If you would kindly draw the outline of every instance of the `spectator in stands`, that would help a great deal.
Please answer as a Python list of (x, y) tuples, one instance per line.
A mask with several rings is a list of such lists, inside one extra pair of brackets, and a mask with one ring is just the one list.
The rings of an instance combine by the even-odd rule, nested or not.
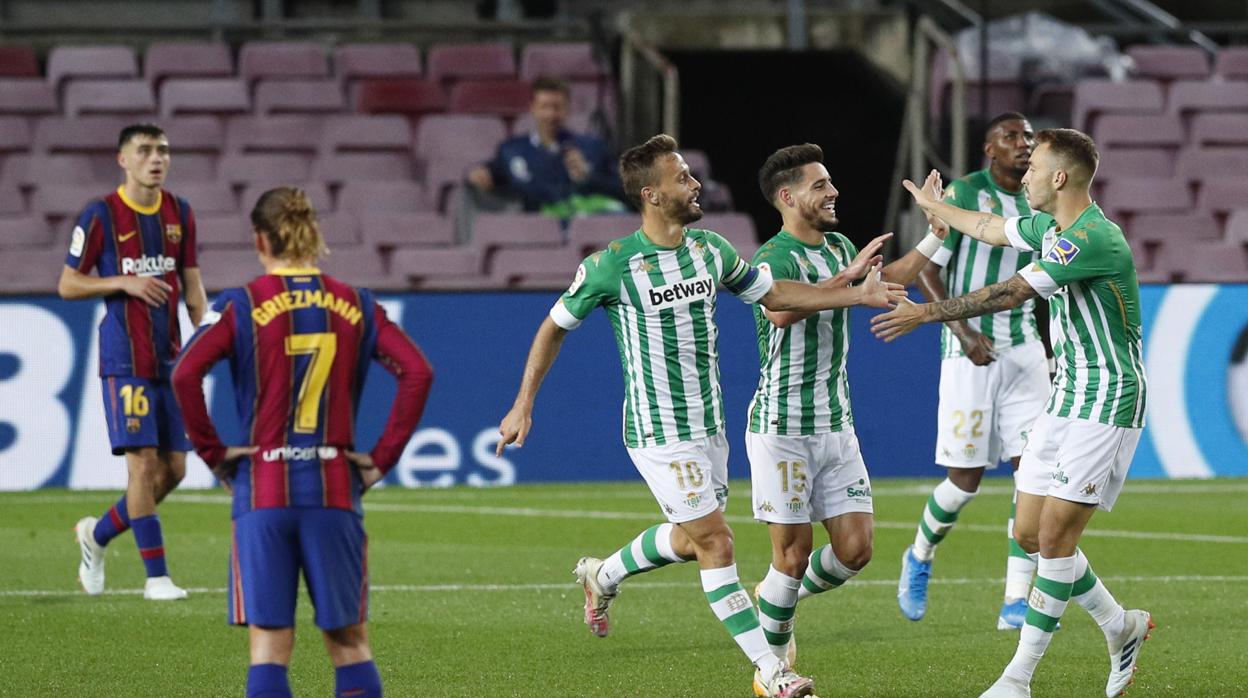
[(468, 173), (468, 181), (477, 192), (518, 196), (525, 210), (566, 218), (581, 214), (623, 211), (623, 195), (615, 158), (601, 139), (593, 135), (573, 133), (565, 127), (569, 106), (569, 90), (564, 82), (548, 77), (539, 77), (533, 82), (531, 107), (534, 129), (530, 134), (513, 137), (501, 143), (493, 159)]

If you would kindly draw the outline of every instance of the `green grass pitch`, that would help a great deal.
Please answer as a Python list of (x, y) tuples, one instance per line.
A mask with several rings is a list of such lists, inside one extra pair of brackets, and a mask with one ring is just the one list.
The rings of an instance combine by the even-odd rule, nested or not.
[[(642, 482), (614, 484), (522, 486), (505, 489), (377, 490), (366, 497), (373, 593), (370, 626), (381, 673), (389, 696), (751, 696), (750, 667), (705, 604), (694, 564), (670, 567), (627, 581), (613, 611), (612, 636), (593, 638), (581, 622), (582, 591), (572, 583), (572, 566), (581, 554), (605, 556), (660, 518)], [(160, 508), (172, 575), (193, 592), (187, 602), (157, 604), (141, 599), (142, 566), (129, 533), (108, 549), (108, 594), (90, 599), (78, 590), (71, 526), (80, 515), (99, 515), (117, 493), (44, 491), (0, 497), (0, 696), (214, 696), (243, 695), (247, 633), (224, 625), (229, 506), (219, 492), (178, 492)], [(910, 540), (931, 481), (881, 480), (875, 483), (876, 529), (874, 562), (847, 586), (807, 601), (798, 608), (799, 669), (815, 678), (820, 696), (976, 696), (995, 679), (1014, 651), (1017, 634), (995, 630), (1005, 564), (1004, 524), (1010, 502), (1005, 480), (992, 480), (938, 551), (927, 618), (917, 624), (903, 619), (895, 603), (900, 554)], [(1203, 482), (1130, 481), (1114, 513), (1098, 512), (1083, 546), (1098, 573), (1124, 605), (1151, 610), (1159, 626), (1145, 647), (1131, 696), (1248, 696), (1248, 482), (1238, 479)], [(1102, 696), (1108, 663), (1103, 638), (1086, 613), (1072, 603), (1035, 679), (1034, 696)], [(331, 696), (334, 675), (301, 594), (298, 640), (290, 677), (296, 695)], [(765, 526), (749, 521), (748, 482), (734, 482), (730, 508), (742, 580), (750, 590), (766, 571), (769, 555)]]

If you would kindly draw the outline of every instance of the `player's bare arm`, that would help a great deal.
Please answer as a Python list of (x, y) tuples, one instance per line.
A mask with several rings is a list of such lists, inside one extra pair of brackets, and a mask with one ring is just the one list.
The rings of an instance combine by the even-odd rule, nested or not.
[[(829, 279), (820, 282), (814, 285), (823, 288), (844, 288), (862, 279), (871, 268), (882, 264), (883, 258), (879, 253), (883, 246), (894, 234), (886, 233), (875, 238), (863, 248), (847, 267)], [(776, 326), (782, 328), (790, 326), (810, 316), (814, 312), (786, 311), (773, 311), (764, 307), (764, 315)]]
[(950, 227), (954, 228), (971, 237), (996, 246), (1006, 246), (1010, 244), (1004, 230), (1005, 218), (989, 213), (961, 209), (932, 196), (927, 187), (921, 188), (909, 180), (904, 180), (903, 185), (912, 196), (916, 204), (926, 212), (941, 219)]
[(871, 268), (863, 284), (853, 287), (830, 289), (795, 281), (781, 280), (775, 281), (770, 291), (758, 302), (766, 308), (775, 311), (800, 311), (808, 314), (822, 310), (860, 305), (884, 308), (891, 308), (906, 298), (907, 292), (903, 286), (883, 281), (878, 275), (878, 265)]
[(202, 281), (202, 277), (198, 267), (190, 267), (183, 270), (182, 281), (184, 292), (184, 299), (192, 325), (198, 326), (207, 308), (207, 296)]
[(513, 406), (500, 423), (499, 430), (501, 437), (496, 448), (496, 455), (501, 455), (505, 446), (514, 442), (517, 447), (522, 447), (532, 424), (531, 412), (536, 396), (545, 377), (557, 356), (567, 332), (548, 317), (543, 320), (534, 338), (524, 369), (520, 386)]
[(979, 316), (1017, 307), (1030, 298), (1037, 297), (1036, 292), (1019, 274), (1006, 281), (982, 288), (969, 294), (935, 303), (917, 304), (909, 302), (903, 303), (890, 312), (879, 315), (872, 319), (872, 332), (882, 340), (889, 342), (912, 331), (920, 325), (929, 322), (942, 322)]
[(105, 277), (90, 276), (65, 265), (58, 283), (58, 293), (62, 299), (75, 300), (108, 296), (120, 292), (141, 299), (151, 306), (158, 307), (166, 303), (172, 287), (158, 278), (150, 276), (121, 275)]
[[(995, 358), (993, 342), (984, 334), (974, 329), (966, 320), (950, 320), (944, 323), (959, 341), (963, 352), (975, 366), (984, 366), (990, 364)], [(929, 302), (937, 303), (949, 299), (944, 283), (940, 279), (940, 265), (929, 262), (918, 275), (917, 285)]]

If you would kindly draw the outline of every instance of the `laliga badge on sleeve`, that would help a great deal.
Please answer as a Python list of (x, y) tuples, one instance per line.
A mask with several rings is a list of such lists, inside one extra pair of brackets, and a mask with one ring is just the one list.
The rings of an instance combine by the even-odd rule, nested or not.
[(574, 295), (584, 283), (587, 273), (584, 263), (578, 266), (574, 279), (567, 292), (569, 296)]
[(72, 233), (70, 252), (71, 255), (76, 257), (81, 256), (85, 245), (85, 233), (81, 226), (76, 226)]

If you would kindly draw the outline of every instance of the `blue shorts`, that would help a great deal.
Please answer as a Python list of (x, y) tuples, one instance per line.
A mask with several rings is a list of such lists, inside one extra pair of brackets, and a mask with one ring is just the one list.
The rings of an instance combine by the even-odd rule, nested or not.
[(166, 451), (190, 451), (192, 446), (186, 434), (181, 414), (169, 382), (126, 376), (107, 376), (101, 378), (105, 412), (113, 455), (121, 455), (128, 449), (153, 447)]
[(300, 572), (302, 571), (315, 611), (315, 624), (325, 631), (366, 622), (368, 595), (367, 538), (361, 517), (349, 510), (313, 508), (271, 508), (249, 511), (234, 519), (228, 591), (228, 623), (276, 628), (293, 627)]

